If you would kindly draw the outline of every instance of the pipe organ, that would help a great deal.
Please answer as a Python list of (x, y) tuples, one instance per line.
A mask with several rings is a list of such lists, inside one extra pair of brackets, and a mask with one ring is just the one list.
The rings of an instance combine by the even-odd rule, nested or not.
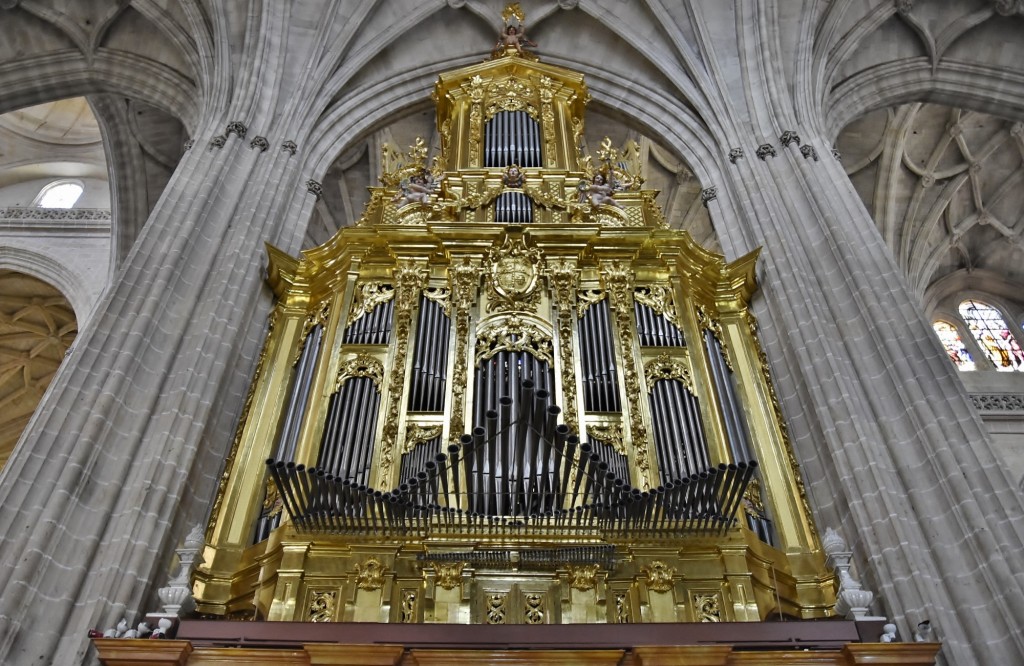
[(638, 167), (607, 141), (591, 156), (581, 141), (588, 91), (580, 74), (530, 59), (508, 45), (491, 60), (439, 76), (434, 94), (442, 150), (430, 162), (422, 141), (380, 179), (359, 222), (296, 259), (269, 248), (269, 281), (278, 297), (269, 332), (211, 517), (203, 563), (194, 575), (198, 610), (207, 615), (275, 620), (472, 623), (594, 623), (690, 621), (756, 621), (783, 616), (811, 618), (829, 615), (835, 599), (750, 311), (756, 252), (731, 262), (704, 249), (665, 220)]

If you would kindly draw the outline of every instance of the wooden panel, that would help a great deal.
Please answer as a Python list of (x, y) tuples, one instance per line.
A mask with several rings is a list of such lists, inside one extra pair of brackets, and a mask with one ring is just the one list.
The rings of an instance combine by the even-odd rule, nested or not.
[(854, 666), (868, 665), (875, 666), (918, 666), (934, 664), (938, 652), (941, 647), (941, 643), (867, 643), (855, 644), (851, 643), (843, 648), (843, 653), (847, 659), (847, 664)]
[(520, 666), (556, 666), (597, 665), (618, 666), (625, 654), (623, 650), (451, 650), (413, 650), (412, 655), (417, 666), (481, 666), (485, 665)]
[(193, 649), (189, 641), (179, 640), (157, 640), (105, 639), (92, 639), (101, 663), (111, 666), (185, 666)]
[(637, 666), (676, 666), (681, 663), (690, 666), (726, 666), (733, 647), (724, 645), (704, 646), (639, 646), (633, 649)]
[(403, 646), (393, 645), (366, 645), (308, 644), (303, 647), (309, 656), (309, 665), (314, 666), (396, 666), (402, 658), (404, 651)]

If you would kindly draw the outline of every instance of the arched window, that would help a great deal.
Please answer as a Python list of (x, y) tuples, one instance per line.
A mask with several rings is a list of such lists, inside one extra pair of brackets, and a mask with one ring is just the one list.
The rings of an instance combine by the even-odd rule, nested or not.
[(960, 314), (980, 346), (998, 371), (1024, 371), (1024, 353), (1008, 328), (1000, 312), (991, 306), (979, 301), (969, 299), (962, 302), (959, 307)]
[(934, 321), (933, 327), (949, 357), (960, 371), (970, 371), (975, 370), (975, 363), (964, 344), (956, 327), (949, 323), (944, 321)]
[(44, 208), (72, 208), (81, 196), (84, 190), (83, 186), (80, 182), (71, 180), (62, 180), (50, 183), (43, 187), (36, 199), (34, 205)]

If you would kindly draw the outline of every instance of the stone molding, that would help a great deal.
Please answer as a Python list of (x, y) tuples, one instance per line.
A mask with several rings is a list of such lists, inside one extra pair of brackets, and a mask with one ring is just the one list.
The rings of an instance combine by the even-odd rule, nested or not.
[(108, 221), (112, 219), (110, 209), (91, 208), (72, 208), (68, 209), (29, 207), (8, 207), (0, 209), (0, 220), (87, 220)]
[(982, 412), (1015, 412), (1020, 411), (1024, 412), (1024, 394), (984, 393), (973, 393), (969, 396), (975, 409)]

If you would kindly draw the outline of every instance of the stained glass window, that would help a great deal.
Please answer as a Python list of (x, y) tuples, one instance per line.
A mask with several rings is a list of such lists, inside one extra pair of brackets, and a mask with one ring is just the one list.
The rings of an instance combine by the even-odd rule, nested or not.
[(956, 328), (947, 322), (937, 321), (932, 324), (934, 329), (945, 349), (949, 357), (960, 371), (970, 371), (975, 369), (975, 364), (970, 354), (962, 342), (960, 335)]
[(1024, 371), (1024, 353), (1008, 329), (1002, 316), (998, 310), (980, 301), (967, 300), (960, 304), (959, 311), (972, 334), (998, 371)]

